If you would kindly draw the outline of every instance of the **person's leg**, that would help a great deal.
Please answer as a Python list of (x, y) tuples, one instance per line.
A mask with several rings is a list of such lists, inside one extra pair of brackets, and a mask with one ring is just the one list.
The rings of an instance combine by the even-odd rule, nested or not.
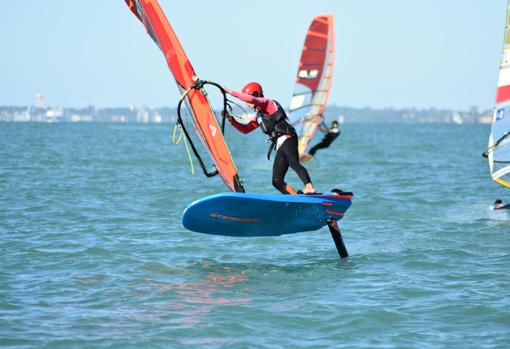
[(316, 151), (320, 149), (327, 148), (329, 146), (329, 142), (327, 142), (324, 140), (323, 140), (310, 149), (309, 154), (313, 156), (316, 152)]
[(303, 193), (311, 193), (315, 192), (308, 172), (305, 167), (301, 165), (299, 161), (298, 146), (297, 137), (293, 137), (288, 139), (284, 142), (279, 150), (284, 152), (289, 166), (294, 170), (302, 181), (305, 186)]
[(273, 186), (283, 194), (296, 194), (295, 189), (291, 187), (291, 186), (284, 182), (284, 179), (289, 167), (286, 157), (281, 148), (277, 152), (274, 159), (273, 168), (273, 177), (272, 182)]

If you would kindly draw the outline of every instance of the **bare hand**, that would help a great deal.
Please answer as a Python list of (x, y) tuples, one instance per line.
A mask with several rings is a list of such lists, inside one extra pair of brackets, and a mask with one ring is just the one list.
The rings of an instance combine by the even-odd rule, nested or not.
[(222, 111), (222, 116), (227, 119), (227, 120), (231, 122), (232, 120), (232, 116), (226, 111)]

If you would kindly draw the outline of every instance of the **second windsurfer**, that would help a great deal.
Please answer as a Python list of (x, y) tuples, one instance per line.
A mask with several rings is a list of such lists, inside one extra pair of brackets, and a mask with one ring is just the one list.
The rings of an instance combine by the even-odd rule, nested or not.
[(496, 199), (493, 206), (493, 210), (510, 209), (510, 204), (504, 204), (501, 199)]
[(324, 125), (320, 125), (320, 128), (321, 132), (325, 133), (325, 135), (323, 139), (310, 150), (309, 154), (312, 158), (314, 156), (317, 150), (321, 149), (328, 148), (331, 144), (340, 134), (340, 132), (337, 121), (333, 121), (331, 126), (332, 127), (328, 128)]
[(284, 110), (277, 101), (264, 97), (261, 85), (255, 82), (251, 82), (243, 87), (242, 92), (234, 91), (224, 87), (225, 92), (233, 96), (246, 103), (249, 108), (255, 110), (256, 114), (247, 124), (243, 124), (234, 119), (230, 114), (226, 113), (224, 115), (236, 129), (245, 134), (249, 133), (260, 126), (263, 132), (268, 135), (271, 141), (271, 145), (268, 154), (268, 159), (273, 149), (276, 150), (273, 166), (273, 178), (272, 182), (274, 187), (284, 194), (297, 194), (296, 190), (284, 181), (287, 172), (289, 167), (295, 171), (305, 186), (301, 192), (305, 194), (311, 194), (316, 193), (307, 170), (299, 163), (298, 146), (298, 141), (295, 129), (290, 123)]

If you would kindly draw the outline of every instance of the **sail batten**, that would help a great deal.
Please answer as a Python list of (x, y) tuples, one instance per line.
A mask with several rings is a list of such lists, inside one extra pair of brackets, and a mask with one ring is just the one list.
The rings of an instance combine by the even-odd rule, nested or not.
[(318, 126), (322, 120), (322, 115), (327, 101), (332, 80), (334, 57), (334, 28), (332, 15), (321, 15), (314, 18), (307, 32), (301, 55), (297, 73), (296, 82), (289, 110), (289, 119), (295, 127), (299, 137), (299, 144), (298, 149), (301, 156), (304, 153), (310, 141), (316, 132)]

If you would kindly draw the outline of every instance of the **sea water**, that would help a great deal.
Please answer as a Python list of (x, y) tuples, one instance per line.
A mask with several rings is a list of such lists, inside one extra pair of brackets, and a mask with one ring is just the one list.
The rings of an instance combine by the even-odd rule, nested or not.
[[(340, 261), (328, 229), (279, 237), (233, 238), (188, 232), (181, 226), (181, 213), (195, 199), (227, 190), (218, 177), (206, 179), (197, 167), (193, 176), (184, 144), (171, 145), (171, 125), (1, 123), (0, 128), (0, 345), (15, 348), (478, 348), (510, 348), (510, 213), (489, 210), (497, 197), (510, 202), (510, 191), (492, 182), (482, 152), (486, 149), (489, 127), (485, 125), (420, 124), (346, 124), (341, 135), (330, 148), (318, 152), (315, 159), (305, 164), (316, 186), (321, 192), (336, 188), (354, 192), (353, 204), (340, 224), (350, 257)], [(261, 133), (232, 139), (230, 147), (248, 192), (275, 193), (271, 185), (271, 162), (266, 159), (267, 146)], [(288, 181), (300, 189), (299, 179), (289, 171)]]

